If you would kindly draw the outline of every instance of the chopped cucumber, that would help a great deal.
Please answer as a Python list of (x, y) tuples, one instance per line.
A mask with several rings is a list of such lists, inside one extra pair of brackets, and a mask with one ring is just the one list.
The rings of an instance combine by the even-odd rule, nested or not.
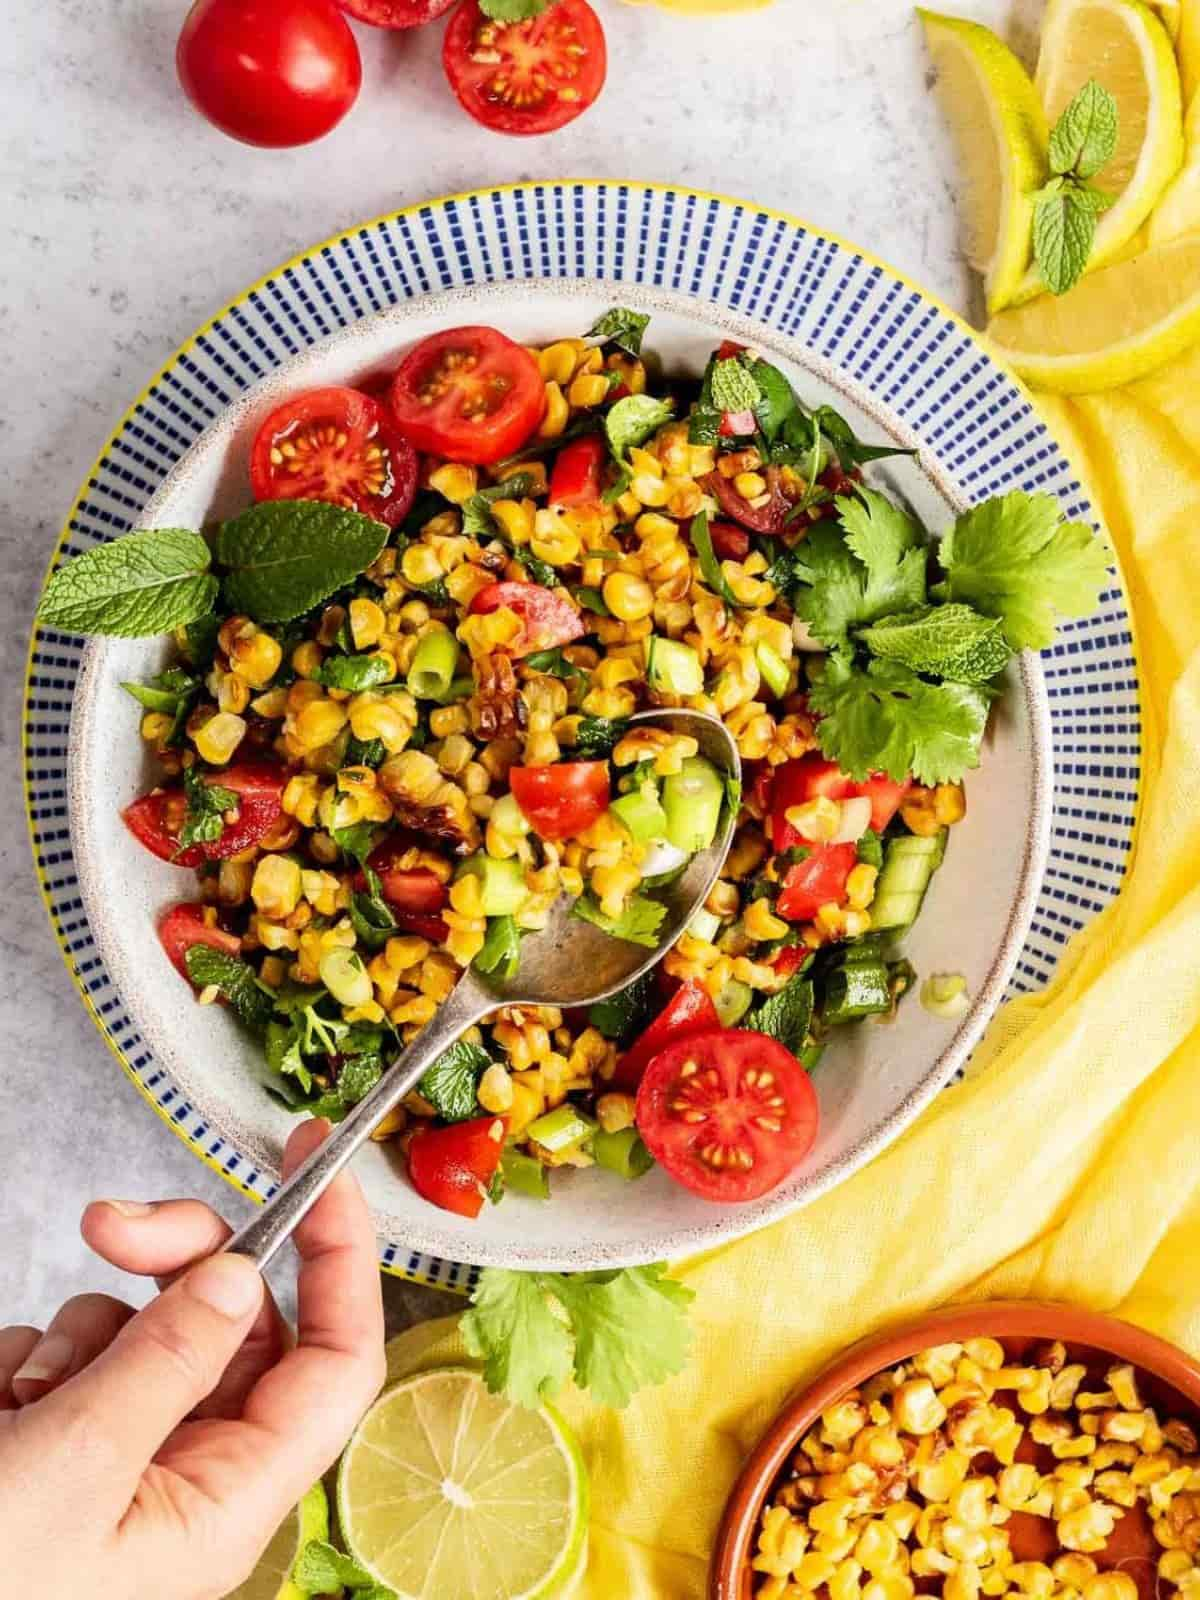
[(679, 696), (697, 695), (703, 692), (704, 682), (703, 668), (699, 657), (693, 648), (681, 642), (652, 635), (647, 644), (647, 680), (653, 686)]
[(790, 680), (790, 669), (787, 663), (770, 645), (760, 642), (755, 649), (756, 661), (763, 680), (774, 696), (781, 697), (787, 693)]
[(519, 1150), (509, 1147), (502, 1154), (500, 1170), (503, 1176), (505, 1188), (540, 1200), (550, 1199), (548, 1172), (545, 1166), (535, 1158)]
[(902, 835), (888, 840), (885, 849), (884, 864), (877, 883), (875, 896), (870, 909), (872, 930), (908, 928), (915, 921), (931, 878), (943, 859), (947, 829), (942, 828), (935, 836)]
[(663, 805), (667, 820), (667, 840), (688, 855), (707, 849), (717, 835), (725, 789), (721, 775), (712, 763), (701, 757), (692, 757), (685, 761), (680, 772), (665, 778), (663, 786)]
[(694, 914), (687, 930), (692, 937), (703, 942), (711, 942), (721, 927), (721, 919), (713, 913), (706, 909), (702, 908)]
[(527, 1130), (528, 1137), (551, 1153), (558, 1154), (571, 1150), (591, 1138), (598, 1128), (597, 1123), (570, 1103), (564, 1103), (534, 1121)]
[(864, 953), (851, 947), (840, 965), (827, 975), (823, 1019), (826, 1025), (836, 1025), (874, 1014), (884, 1014), (892, 1009), (892, 998), (887, 968), (877, 951), (869, 950)]
[(640, 843), (647, 843), (661, 839), (666, 835), (667, 819), (656, 792), (650, 792), (650, 785), (645, 785), (614, 800), (609, 808), (628, 830), (634, 840)]
[(654, 1164), (654, 1160), (635, 1128), (629, 1128), (616, 1132), (596, 1131), (592, 1141), (592, 1151), (598, 1166), (614, 1172), (626, 1180), (634, 1180), (644, 1175)]
[(479, 852), (463, 862), (456, 874), (456, 878), (473, 875), (480, 879), (483, 915), (490, 917), (512, 916), (523, 907), (529, 897), (529, 891), (525, 885), (523, 865), (514, 858), (498, 859)]
[(495, 803), (489, 817), (489, 821), (495, 823), (500, 832), (511, 838), (522, 837), (530, 832), (531, 824), (520, 808), (514, 795), (510, 792), (500, 797)]
[(722, 1027), (735, 1027), (750, 1009), (754, 998), (753, 990), (745, 982), (731, 978), (723, 985), (714, 1002)]

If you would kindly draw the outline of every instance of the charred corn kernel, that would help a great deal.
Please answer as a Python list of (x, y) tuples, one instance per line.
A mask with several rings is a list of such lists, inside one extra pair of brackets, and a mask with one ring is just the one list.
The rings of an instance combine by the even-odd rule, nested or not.
[(535, 514), (531, 548), (535, 556), (553, 566), (564, 566), (576, 561), (579, 557), (581, 546), (579, 535), (567, 524), (566, 519), (546, 507)]
[(1051, 1446), (1052, 1453), (1059, 1461), (1070, 1461), (1091, 1456), (1096, 1448), (1096, 1438), (1082, 1434), (1072, 1438), (1056, 1441)]
[(519, 546), (529, 543), (534, 533), (536, 508), (532, 499), (501, 499), (493, 502), (491, 506), (492, 515), (510, 542)]
[(485, 1111), (497, 1114), (506, 1113), (512, 1108), (514, 1101), (514, 1088), (511, 1075), (505, 1067), (498, 1063), (494, 1063), (483, 1072), (478, 1085), (477, 1096), (480, 1105)]
[(251, 709), (258, 715), (269, 720), (276, 720), (285, 716), (287, 707), (287, 689), (281, 686), (267, 691), (255, 697), (251, 703)]
[(349, 620), (351, 635), (356, 649), (362, 651), (378, 644), (386, 629), (387, 621), (385, 613), (376, 602), (368, 598), (354, 598), (349, 604)]
[(416, 542), (409, 545), (404, 551), (401, 557), (401, 571), (405, 580), (417, 587), (433, 583), (442, 578), (442, 568), (436, 552), (428, 543)]
[(742, 450), (726, 452), (718, 456), (716, 466), (721, 476), (732, 480), (740, 474), (755, 472), (763, 463), (757, 450), (751, 446)]
[(846, 885), (847, 902), (854, 910), (864, 910), (871, 905), (874, 898), (878, 871), (876, 867), (861, 861), (849, 874)]
[(596, 1116), (603, 1130), (612, 1134), (634, 1126), (636, 1103), (634, 1098), (627, 1094), (612, 1092), (600, 1096), (596, 1102)]
[(321, 780), (315, 773), (303, 773), (290, 778), (284, 788), (281, 801), (284, 812), (295, 818), (305, 826), (310, 827), (315, 823), (321, 791)]
[(307, 640), (293, 648), (291, 659), (291, 666), (299, 678), (315, 681), (319, 675), (323, 658), (323, 651), (315, 641)]
[(799, 832), (803, 838), (814, 843), (826, 843), (833, 838), (841, 823), (841, 807), (839, 803), (824, 796), (819, 796), (801, 805), (788, 807), (785, 812), (787, 822)]
[(934, 815), (939, 825), (950, 826), (961, 820), (966, 814), (965, 790), (961, 784), (939, 784), (934, 790)]
[(609, 385), (607, 378), (602, 374), (584, 372), (577, 375), (570, 383), (567, 393), (567, 399), (571, 407), (579, 409), (588, 409), (600, 404), (608, 397)]
[(278, 641), (268, 633), (259, 630), (248, 636), (243, 635), (235, 641), (230, 657), (231, 666), (238, 678), (254, 689), (264, 689), (278, 671), (282, 662), (282, 648)]
[(331, 699), (314, 700), (298, 714), (291, 731), (303, 752), (314, 751), (330, 743), (347, 723), (348, 715), (344, 705)]
[[(508, 1116), (510, 1133), (515, 1136), (520, 1135), (545, 1109), (545, 1101), (539, 1087), (532, 1086), (529, 1082), (519, 1079), (513, 1081), (512, 1088), (513, 1097)], [(525, 1073), (523, 1079), (537, 1078), (537, 1073)]]
[(1136, 1581), (1127, 1573), (1115, 1569), (1102, 1573), (1096, 1573), (1084, 1579), (1081, 1586), (1084, 1600), (1138, 1600), (1139, 1591)]
[(355, 696), (349, 703), (347, 708), (351, 729), (355, 737), (365, 742), (380, 738), (390, 756), (404, 751), (417, 721), (416, 703), (406, 691), (399, 691), (383, 697), (365, 693)]
[(1120, 1508), (1100, 1502), (1091, 1502), (1067, 1512), (1058, 1519), (1056, 1526), (1059, 1543), (1066, 1550), (1086, 1553), (1102, 1550), (1122, 1513)]
[(1168, 1582), (1177, 1584), (1192, 1570), (1192, 1557), (1183, 1549), (1166, 1550), (1159, 1558), (1157, 1565), (1157, 1575)]
[(469, 726), (469, 719), (465, 707), (460, 703), (449, 706), (441, 707), (431, 712), (429, 720), (430, 731), (435, 738), (443, 739), (453, 734), (461, 734), (466, 732)]
[(649, 473), (640, 473), (632, 478), (629, 488), (629, 492), (640, 506), (646, 506), (654, 508), (665, 507), (669, 497), (669, 491), (664, 480)]
[(952, 1573), (946, 1575), (942, 1590), (943, 1600), (977, 1600), (981, 1591), (979, 1567), (969, 1562), (958, 1563)]
[(258, 911), (265, 917), (281, 920), (291, 914), (296, 908), (302, 893), (302, 875), (299, 865), (287, 857), (275, 853), (262, 856), (255, 866), (251, 889), (251, 896)]
[(933, 1432), (945, 1422), (947, 1414), (946, 1409), (928, 1378), (919, 1377), (903, 1382), (895, 1392), (892, 1411), (895, 1426), (905, 1432), (920, 1435)]
[(1041, 1481), (1041, 1476), (1036, 1467), (1029, 1463), (1015, 1463), (1004, 1468), (997, 1479), (997, 1499), (1000, 1505), (1009, 1510), (1022, 1510), (1038, 1491)]
[(602, 590), (605, 602), (615, 617), (625, 621), (637, 621), (650, 615), (654, 606), (654, 594), (649, 584), (643, 579), (629, 573), (618, 571), (609, 575), (604, 582)]
[(209, 678), (209, 687), (213, 687), (215, 682), (217, 704), (219, 710), (241, 714), (247, 707), (250, 699), (250, 688), (247, 682), (232, 672), (223, 674), (218, 668)]
[(736, 474), (733, 480), (734, 487), (745, 500), (752, 501), (767, 492), (767, 486), (765, 479), (756, 472), (743, 471)]
[(476, 467), (452, 462), (440, 466), (430, 474), (428, 486), (456, 505), (461, 505), (478, 490), (478, 473)]
[(541, 350), (537, 357), (540, 372), (543, 379), (550, 383), (561, 385), (568, 383), (575, 371), (580, 352), (570, 341), (558, 341)]
[(546, 404), (546, 411), (538, 431), (539, 438), (550, 439), (559, 437), (565, 429), (569, 414), (569, 404), (561, 386), (556, 380), (550, 380), (545, 384)]
[(287, 971), (287, 964), (282, 957), (273, 955), (265, 957), (259, 966), (259, 979), (269, 987), (275, 989), (280, 988), (286, 979)]
[(246, 733), (247, 725), (244, 719), (237, 714), (219, 711), (206, 722), (194, 735), (195, 747), (202, 759), (210, 765), (221, 766), (227, 764), (236, 751)]
[(171, 734), (174, 726), (174, 718), (162, 712), (148, 712), (142, 718), (140, 728), (142, 739), (154, 744), (164, 743)]
[(218, 898), (222, 904), (232, 906), (243, 904), (249, 898), (253, 871), (253, 864), (247, 860), (225, 859), (220, 862), (218, 877)]
[(752, 901), (745, 911), (743, 918), (743, 926), (748, 936), (755, 941), (763, 941), (783, 938), (788, 932), (788, 924), (774, 914), (767, 899), (763, 898)]
[(450, 890), (450, 903), (457, 912), (469, 917), (479, 916), (483, 914), (483, 904), (480, 878), (474, 874), (468, 874), (453, 883)]

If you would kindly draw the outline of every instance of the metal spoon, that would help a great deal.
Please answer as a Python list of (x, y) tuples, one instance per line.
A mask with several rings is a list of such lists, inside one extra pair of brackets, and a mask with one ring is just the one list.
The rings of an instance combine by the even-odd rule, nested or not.
[[(519, 970), (513, 979), (485, 977), (468, 967), (436, 1015), (314, 1153), (285, 1182), (259, 1212), (226, 1246), (265, 1267), (335, 1176), (342, 1170), (380, 1121), (416, 1086), (428, 1067), (470, 1027), (503, 1006), (545, 1005), (563, 1008), (593, 1003), (613, 995), (654, 965), (685, 928), (704, 901), (723, 867), (738, 819), (726, 805), (721, 826), (711, 846), (692, 857), (680, 877), (657, 893), (667, 908), (657, 947), (652, 950), (609, 936), (591, 924), (571, 915), (572, 903), (564, 894), (554, 905), (545, 929), (522, 938)], [(650, 723), (697, 739), (700, 754), (733, 779), (740, 781), (740, 761), (735, 743), (725, 727), (709, 715), (683, 709), (645, 712), (630, 719), (635, 723)]]

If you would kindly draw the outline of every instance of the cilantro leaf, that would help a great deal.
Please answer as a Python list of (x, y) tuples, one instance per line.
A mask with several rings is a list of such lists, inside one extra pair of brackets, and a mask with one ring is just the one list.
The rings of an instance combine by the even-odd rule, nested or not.
[(878, 870), (883, 866), (883, 844), (881, 834), (869, 827), (857, 842), (857, 858), (859, 862), (873, 866)]
[(589, 674), (566, 658), (561, 647), (556, 647), (528, 654), (524, 658), (524, 665), (533, 671), (569, 681), (574, 678), (587, 679)]
[(713, 367), (711, 379), (711, 402), (714, 407), (723, 412), (753, 411), (762, 398), (762, 391), (752, 372), (738, 356), (725, 359), (718, 359)]
[(1118, 108), (1114, 97), (1095, 80), (1091, 78), (1078, 90), (1059, 118), (1050, 134), (1048, 148), (1048, 160), (1051, 172), (1057, 174), (1071, 174), (1084, 179), (1091, 177), (1110, 160), (1115, 152), (1118, 135)]
[(341, 506), (316, 501), (285, 500), (259, 503), (222, 525), (216, 540), (216, 557), (226, 571), (223, 582), (224, 596), (231, 608), (261, 622), (288, 621), (308, 611), (357, 578), (376, 559), (388, 541), (389, 531), (384, 525)]
[(603, 598), (602, 591), (598, 588), (590, 586), (580, 586), (573, 590), (574, 596), (582, 608), (594, 614), (606, 617), (611, 616), (611, 612)]
[(903, 553), (918, 547), (923, 541), (921, 526), (903, 509), (875, 490), (863, 488), (858, 495), (837, 497), (835, 505), (848, 548), (866, 566), (873, 577), (896, 565)]
[(452, 1122), (467, 1120), (477, 1113), (476, 1091), (480, 1076), (492, 1063), (492, 1059), (483, 1047), (460, 1039), (445, 1051), (427, 1070), (418, 1085), (419, 1091), (445, 1120)]
[(604, 426), (612, 454), (618, 462), (624, 462), (630, 448), (642, 445), (661, 427), (671, 420), (674, 405), (670, 399), (663, 400), (644, 394), (627, 396), (615, 403), (605, 415)]
[[(312, 1090), (312, 1076), (304, 1061), (301, 1046), (301, 1027), (294, 1016), (286, 1023), (274, 1020), (268, 1024), (264, 1048), (265, 1058), (271, 1070), (283, 1076), (296, 1078), (304, 1095)], [(276, 1092), (281, 1093), (291, 1106), (303, 1104), (302, 1097), (290, 1089), (279, 1088)]]
[(360, 822), (341, 828), (335, 827), (330, 829), (330, 836), (343, 852), (363, 865), (371, 851), (376, 831), (378, 825), (368, 822)]
[(948, 603), (882, 618), (878, 622), (859, 631), (858, 638), (876, 656), (897, 660), (912, 670), (962, 682), (983, 683), (1002, 671), (1011, 655), (999, 618), (986, 618), (964, 604)]
[(848, 422), (831, 406), (820, 406), (811, 415), (811, 424), (816, 426), (832, 450), (845, 473), (870, 462), (891, 457), (917, 454), (915, 450), (889, 445), (869, 445), (860, 440)]
[(383, 653), (334, 655), (328, 657), (321, 665), (319, 679), (320, 684), (352, 693), (356, 693), (389, 682), (395, 669)]
[(520, 932), (513, 915), (489, 917), (484, 944), (476, 955), (472, 964), (477, 970), (485, 974), (495, 973), (505, 979), (514, 977), (518, 969), (520, 956)]
[(468, 498), (461, 507), (463, 532), (467, 537), (485, 541), (494, 537), (503, 537), (503, 531), (492, 514), (491, 505), (498, 500), (523, 499), (533, 492), (536, 481), (533, 474), (517, 472), (498, 483), (480, 489)]
[(650, 320), (650, 315), (620, 307), (614, 307), (600, 316), (585, 336), (613, 344), (636, 359), (640, 354), (645, 332)]
[(806, 1043), (814, 1005), (814, 988), (809, 978), (796, 975), (780, 990), (764, 999), (746, 1015), (741, 1026), (767, 1035), (776, 1039), (795, 1055), (799, 1055)]
[(558, 1276), (552, 1291), (566, 1308), (575, 1340), (573, 1371), (576, 1384), (600, 1404), (622, 1409), (642, 1386), (661, 1383), (683, 1369), (689, 1353), (692, 1335), (684, 1311), (695, 1295), (693, 1290), (667, 1277), (665, 1263), (656, 1263), (617, 1271)]
[(789, 381), (778, 368), (762, 360), (751, 362), (749, 370), (760, 392), (759, 398), (754, 407), (757, 423), (769, 443), (773, 443), (799, 408), (796, 396)]
[(196, 943), (186, 949), (184, 958), (189, 978), (198, 988), (217, 987), (245, 1023), (255, 1029), (265, 1028), (273, 1009), (273, 996), (259, 984), (253, 968), (240, 958), (202, 943)]
[(69, 632), (125, 637), (157, 635), (191, 623), (213, 611), (219, 584), (209, 571), (211, 558), (208, 544), (199, 533), (181, 529), (139, 530), (87, 551), (62, 566), (49, 578), (36, 610), (37, 623)]
[(844, 656), (832, 655), (810, 692), (810, 706), (820, 717), (815, 736), (823, 753), (857, 781), (865, 780), (872, 771), (884, 771), (897, 782), (913, 774), (922, 785), (955, 781), (979, 764), (979, 749), (988, 713), (988, 700), (976, 687), (956, 683), (930, 684), (896, 661), (872, 660), (865, 671), (854, 667)]
[(120, 685), (147, 710), (177, 717), (182, 709), (186, 709), (201, 687), (201, 680), (174, 666), (144, 683), (125, 681)]
[(580, 759), (599, 759), (607, 756), (628, 730), (630, 724), (627, 719), (613, 719), (592, 715), (581, 716), (575, 734), (575, 740), (571, 752)]
[(513, 1403), (535, 1409), (557, 1394), (572, 1370), (571, 1333), (564, 1319), (552, 1307), (545, 1283), (555, 1275), (486, 1268), (471, 1296), (471, 1308), (461, 1317), (459, 1325), (468, 1355), (484, 1362), (484, 1377), (490, 1392), (503, 1394)]
[(547, 588), (554, 588), (560, 586), (560, 579), (556, 570), (550, 563), (535, 555), (526, 547), (521, 547), (514, 552), (516, 558), (525, 569), (531, 581)]
[(239, 795), (232, 790), (214, 783), (206, 782), (194, 765), (183, 770), (183, 784), (187, 802), (187, 811), (178, 838), (177, 855), (196, 843), (214, 843), (222, 837), (225, 825), (224, 814), (238, 807)]
[(845, 535), (826, 521), (813, 527), (800, 554), (811, 574), (810, 587), (795, 593), (795, 609), (815, 637), (834, 648), (846, 648), (849, 630), (894, 612), (914, 609), (926, 600), (926, 550), (917, 542), (920, 532), (913, 520), (875, 491), (864, 489), (861, 498), (838, 497), (836, 505)]
[(585, 894), (572, 906), (572, 914), (592, 924), (611, 936), (653, 949), (658, 944), (657, 933), (667, 913), (666, 905), (635, 893), (627, 902), (620, 916), (613, 918), (604, 913), (593, 896)]
[(1014, 491), (974, 507), (961, 516), (940, 543), (939, 559), (948, 576), (937, 592), (940, 597), (970, 604), (985, 615), (1000, 618), (1007, 641), (1015, 649), (1048, 647), (1055, 638), (1056, 615), (1075, 618), (1092, 612), (1108, 582), (1109, 553), (1103, 540), (1083, 523), (1060, 522), (1058, 503), (1052, 496)]
[(369, 949), (382, 949), (397, 927), (396, 920), (389, 905), (383, 895), (381, 882), (377, 873), (362, 860), (362, 868), (367, 885), (366, 890), (356, 891), (352, 897), (348, 913), (359, 943)]

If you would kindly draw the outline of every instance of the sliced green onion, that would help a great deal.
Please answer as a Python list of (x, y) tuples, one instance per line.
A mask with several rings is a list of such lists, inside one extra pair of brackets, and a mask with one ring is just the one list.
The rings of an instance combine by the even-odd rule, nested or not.
[(420, 639), (407, 676), (408, 688), (416, 698), (439, 700), (449, 695), (459, 656), (459, 644), (457, 638), (445, 628), (433, 628)]
[(548, 1173), (547, 1168), (535, 1158), (510, 1146), (503, 1151), (500, 1168), (506, 1189), (540, 1200), (547, 1200), (550, 1196)]
[(596, 1131), (592, 1141), (592, 1150), (598, 1166), (614, 1172), (624, 1179), (633, 1180), (643, 1176), (655, 1163), (636, 1128), (631, 1127), (615, 1132)]
[(319, 963), (320, 978), (335, 1000), (345, 1008), (364, 1006), (373, 998), (373, 982), (357, 952), (344, 946), (339, 946), (326, 951)]
[(591, 1137), (599, 1125), (570, 1103), (564, 1103), (534, 1121), (527, 1130), (528, 1137), (552, 1153), (559, 1153), (572, 1149)]
[(922, 985), (920, 992), (920, 1003), (927, 1012), (941, 1020), (952, 1021), (960, 1020), (970, 1010), (970, 998), (965, 977), (960, 974), (932, 974)]

